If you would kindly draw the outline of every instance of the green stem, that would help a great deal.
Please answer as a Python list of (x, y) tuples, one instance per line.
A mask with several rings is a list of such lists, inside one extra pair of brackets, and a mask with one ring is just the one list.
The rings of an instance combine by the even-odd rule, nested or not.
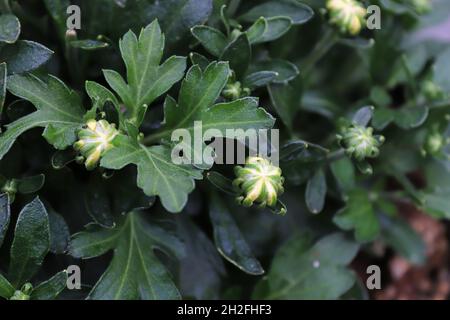
[(302, 62), (304, 78), (307, 79), (309, 76), (313, 68), (322, 57), (336, 44), (339, 39), (339, 33), (332, 28), (327, 28), (323, 36), (316, 45), (313, 50), (303, 62)]
[(405, 55), (402, 55), (400, 60), (403, 68), (405, 72), (408, 79), (408, 83), (407, 87), (409, 98), (414, 100), (417, 104), (417, 92), (419, 92), (414, 77), (406, 59)]
[(0, 0), (0, 12), (5, 13), (12, 13), (11, 6), (10, 8), (9, 0)]
[(335, 151), (329, 153), (326, 158), (329, 163), (332, 162), (342, 159), (344, 156), (345, 158), (345, 150), (343, 149), (339, 149)]

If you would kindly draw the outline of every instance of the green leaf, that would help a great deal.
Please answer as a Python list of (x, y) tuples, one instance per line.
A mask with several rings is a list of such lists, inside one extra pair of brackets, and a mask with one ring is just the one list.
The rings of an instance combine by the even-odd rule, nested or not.
[(52, 300), (56, 298), (66, 287), (67, 283), (67, 271), (61, 271), (48, 280), (43, 282), (33, 289), (30, 299), (34, 300)]
[(193, 65), (199, 65), (199, 67), (203, 70), (205, 70), (208, 66), (210, 63), (210, 61), (205, 57), (195, 52), (191, 52), (193, 53), (190, 53), (190, 58)]
[(246, 72), (249, 66), (251, 58), (251, 47), (248, 39), (246, 34), (242, 33), (224, 49), (223, 53), (220, 58), (223, 61), (228, 61), (231, 69), (236, 73), (237, 78), (241, 78)]
[(253, 254), (250, 248), (230, 213), (228, 209), (216, 193), (212, 193), (210, 200), (210, 205), (209, 214), (214, 231), (214, 239), (217, 249), (223, 257), (243, 271), (252, 275), (260, 275), (264, 273), (264, 271), (259, 262)]
[(15, 228), (15, 234), (10, 253), (9, 278), (12, 284), (17, 288), (24, 284), (28, 280), (37, 272), (49, 250), (50, 244), (50, 235), (48, 214), (42, 203), (37, 196), (33, 201), (24, 207), (20, 213)]
[(10, 218), (10, 204), (9, 197), (5, 192), (4, 194), (0, 194), (0, 247), (2, 246), (4, 238), (8, 229)]
[(223, 260), (217, 251), (214, 245), (205, 233), (186, 216), (180, 216), (177, 220), (178, 227), (177, 232), (184, 244), (186, 253), (180, 261), (179, 282), (180, 290), (184, 299), (189, 299), (194, 298), (198, 300), (205, 299), (220, 299), (222, 278), (225, 274), (225, 268)]
[(253, 43), (261, 43), (273, 41), (279, 38), (288, 32), (292, 25), (292, 20), (288, 17), (272, 17), (265, 20), (267, 24), (264, 32), (262, 36)]
[(382, 238), (386, 243), (392, 247), (402, 256), (414, 264), (421, 265), (426, 262), (426, 247), (423, 240), (411, 226), (401, 219), (397, 218), (392, 218), (383, 215), (381, 220), (382, 228)]
[(306, 187), (305, 196), (306, 204), (308, 208), (311, 212), (315, 214), (320, 213), (323, 209), (326, 195), (327, 191), (327, 187), (325, 175), (322, 170), (317, 170), (313, 177), (309, 179)]
[(285, 60), (277, 59), (273, 59), (271, 60), (260, 61), (251, 65), (249, 71), (251, 73), (259, 71), (270, 71), (275, 72), (279, 75), (272, 82), (284, 84), (294, 79), (299, 75), (299, 71), (297, 67), (293, 64)]
[(372, 124), (376, 130), (382, 130), (384, 129), (394, 120), (395, 116), (395, 111), (391, 109), (383, 107), (375, 109), (373, 117)]
[(357, 253), (359, 248), (358, 244), (346, 238), (343, 234), (337, 233), (326, 236), (312, 246), (309, 237), (297, 235), (285, 243), (279, 250), (274, 258), (268, 275), (258, 283), (253, 294), (254, 299), (337, 299), (352, 287), (355, 281), (355, 276), (346, 266), (351, 262)]
[(195, 27), (190, 30), (194, 36), (202, 45), (209, 53), (216, 57), (220, 57), (228, 44), (228, 40), (224, 34), (220, 31), (214, 28), (206, 26), (200, 25)]
[(91, 226), (85, 231), (75, 234), (72, 239), (70, 247), (70, 253), (73, 257), (86, 259), (102, 255), (109, 251), (114, 249), (114, 256), (108, 268), (98, 281), (90, 293), (87, 299), (116, 300), (133, 300), (137, 299), (148, 300), (179, 299), (180, 295), (173, 282), (170, 274), (159, 260), (154, 253), (155, 249), (162, 250), (168, 254), (180, 257), (184, 253), (179, 250), (183, 247), (179, 240), (158, 226), (148, 223), (142, 213), (132, 212), (125, 217), (123, 222), (112, 229), (105, 229), (95, 226)]
[(88, 40), (77, 40), (71, 41), (69, 42), (72, 47), (90, 51), (95, 50), (103, 49), (109, 46), (109, 44), (105, 42), (94, 40), (86, 39)]
[[(370, 98), (373, 103), (378, 107), (383, 108), (388, 108), (392, 103), (392, 98), (388, 91), (384, 88), (379, 86), (373, 86), (370, 92)], [(379, 109), (375, 109), (375, 114), (378, 110)]]
[(44, 131), (43, 135), (56, 149), (64, 149), (74, 143), (76, 139), (75, 131), (83, 123), (82, 119), (84, 112), (80, 97), (73, 91), (68, 88), (58, 79), (52, 76), (45, 82), (32, 75), (16, 75), (8, 77), (8, 89), (12, 94), (29, 101), (36, 107), (37, 111), (27, 115), (7, 125), (7, 130), (0, 135), (0, 160), (6, 154), (13, 144), (16, 139), (24, 132), (36, 127), (47, 127)]
[[(112, 103), (112, 104), (117, 112), (119, 117), (120, 124), (123, 125), (123, 113), (120, 108), (120, 104), (118, 100), (114, 94), (108, 89), (100, 84), (93, 81), (86, 81), (85, 86), (86, 91), (93, 103), (92, 114), (91, 111), (85, 116), (85, 119), (88, 115), (91, 119), (95, 118), (96, 114), (95, 114), (97, 110), (103, 110), (105, 104), (108, 102)], [(89, 120), (88, 118), (84, 120)]]
[(4, 63), (0, 63), (0, 117), (3, 111), (3, 108), (6, 96), (7, 78), (7, 67), (6, 63), (2, 62)]
[(258, 71), (260, 72), (256, 72), (246, 75), (244, 79), (243, 80), (243, 86), (248, 88), (251, 90), (253, 90), (259, 87), (262, 87), (271, 83), (278, 75), (279, 74), (273, 71)]
[(232, 196), (237, 196), (239, 192), (239, 189), (232, 184), (232, 180), (215, 171), (209, 171), (206, 175), (208, 181), (212, 183), (215, 187), (224, 192)]
[(294, 141), (290, 141), (285, 144), (281, 147), (280, 156), (280, 161), (288, 161), (295, 160), (307, 147), (308, 149), (308, 144), (306, 141), (300, 140), (296, 140)]
[(439, 190), (439, 189), (432, 192), (428, 191), (423, 193), (423, 202), (426, 212), (438, 218), (443, 218), (450, 219), (450, 208), (448, 204), (448, 200), (450, 195), (450, 190)]
[(301, 140), (294, 140), (288, 142), (281, 147), (280, 160), (286, 162), (297, 160), (301, 163), (317, 162), (324, 158), (329, 151), (321, 146), (319, 145), (308, 142)]
[(70, 5), (70, 0), (44, 0), (44, 3), (47, 10), (52, 18), (55, 25), (57, 29), (59, 36), (62, 41), (65, 40), (65, 34), (67, 30), (67, 9)]
[(374, 108), (373, 106), (368, 106), (361, 108), (357, 111), (353, 117), (352, 122), (357, 125), (365, 127), (367, 126), (372, 118), (373, 114)]
[(334, 216), (333, 221), (334, 223), (344, 230), (355, 230), (355, 237), (358, 242), (365, 242), (373, 240), (379, 233), (380, 229), (380, 223), (374, 211), (372, 204), (366, 191), (362, 190), (356, 190), (349, 193), (349, 198), (346, 206), (342, 209)]
[(17, 189), (19, 193), (24, 194), (29, 194), (34, 193), (41, 189), (43, 187), (45, 180), (45, 175), (43, 174), (38, 174), (40, 175), (31, 176), (27, 177), (17, 180)]
[(137, 184), (148, 196), (159, 196), (164, 207), (171, 212), (178, 212), (182, 210), (187, 201), (187, 196), (195, 187), (194, 179), (202, 179), (201, 172), (187, 165), (178, 165), (174, 164), (171, 158), (171, 148), (164, 146), (159, 146), (147, 147), (132, 141), (129, 137), (120, 136), (117, 140), (117, 146), (105, 154), (101, 161), (101, 166), (106, 168), (118, 170), (130, 164), (134, 164), (138, 167)]
[(65, 253), (68, 246), (69, 241), (70, 237), (70, 231), (63, 217), (52, 209), (50, 207), (48, 210), (49, 219), (50, 239), (50, 252), (56, 254), (60, 254)]
[(450, 91), (450, 68), (448, 62), (450, 59), (450, 49), (447, 49), (440, 53), (436, 60), (434, 67), (434, 79), (435, 84), (445, 91)]
[(256, 20), (262, 16), (267, 18), (279, 16), (285, 16), (291, 18), (294, 24), (301, 24), (305, 23), (312, 18), (314, 14), (313, 10), (309, 7), (303, 4), (297, 2), (289, 1), (281, 1), (270, 1), (256, 6), (251, 9), (246, 13), (239, 18), (241, 20), (247, 22), (252, 22)]
[(204, 72), (197, 66), (191, 67), (182, 83), (180, 92), (178, 105), (171, 99), (166, 100), (165, 109), (165, 121), (161, 130), (149, 138), (148, 142), (154, 142), (169, 137), (173, 130), (182, 128), (187, 130), (193, 135), (194, 125), (194, 121), (202, 121), (202, 130), (215, 129), (221, 132), (223, 137), (228, 137), (227, 129), (268, 129), (272, 127), (274, 123), (274, 119), (263, 109), (258, 107), (258, 101), (254, 98), (246, 98), (240, 99), (227, 103), (214, 104), (228, 80), (229, 69), (227, 63), (221, 62), (212, 62)]
[(103, 182), (101, 178), (95, 177), (90, 181), (86, 187), (86, 190), (84, 194), (84, 202), (86, 210), (95, 223), (105, 228), (110, 228), (114, 226), (114, 222), (112, 214), (112, 210), (109, 198)]
[(267, 28), (267, 21), (264, 17), (260, 17), (259, 19), (255, 21), (253, 25), (246, 31), (247, 37), (251, 45), (258, 43), (258, 42), (263, 36)]
[(5, 298), (3, 299), (8, 299), (13, 296), (14, 292), (15, 292), (14, 288), (8, 280), (0, 273), (0, 297)]
[(339, 43), (347, 46), (352, 48), (366, 50), (364, 49), (369, 49), (373, 47), (375, 43), (374, 39), (371, 38), (367, 39), (359, 37), (355, 37), (357, 38), (343, 38), (339, 40)]
[(149, 105), (157, 98), (166, 92), (177, 82), (183, 77), (186, 66), (186, 58), (182, 57), (173, 56), (168, 59), (161, 65), (159, 65), (163, 54), (164, 42), (164, 36), (157, 21), (156, 20), (141, 31), (138, 39), (132, 31), (127, 32), (124, 37), (120, 40), (120, 50), (127, 69), (127, 73), (128, 85), (119, 74), (110, 70), (104, 70), (105, 77), (110, 86), (113, 88), (123, 101), (129, 112), (128, 117), (140, 125), (138, 117), (145, 105)]
[(365, 175), (372, 175), (373, 173), (373, 169), (371, 164), (366, 160), (364, 160), (356, 162), (356, 166), (361, 173)]
[(0, 43), (2, 42), (11, 44), (12, 43), (16, 42), (20, 34), (21, 28), (21, 26), (19, 20), (15, 15), (11, 14), (1, 14), (0, 17)]
[(270, 84), (268, 87), (269, 94), (273, 105), (278, 114), (286, 127), (292, 132), (293, 126), (293, 122), (294, 118), (300, 107), (301, 100), (302, 94), (302, 80), (299, 76), (296, 80), (289, 83), (281, 84)]
[(401, 128), (406, 130), (418, 127), (424, 123), (428, 116), (429, 112), (429, 108), (425, 106), (415, 106), (413, 107), (404, 107), (396, 111), (394, 120), (397, 125)]
[(67, 165), (75, 160), (76, 155), (76, 151), (73, 149), (68, 149), (63, 151), (59, 150), (55, 152), (51, 158), (51, 163), (52, 167), (56, 170), (59, 170), (63, 168)]
[(352, 162), (349, 158), (345, 157), (336, 161), (335, 161), (330, 164), (330, 168), (341, 191), (344, 196), (347, 197), (348, 192), (355, 188), (355, 172), (354, 167)]
[(26, 72), (31, 71), (39, 67), (48, 61), (52, 55), (53, 51), (38, 43), (32, 41), (20, 40), (13, 44), (4, 46), (0, 48), (0, 61), (8, 63), (8, 75), (25, 73)]

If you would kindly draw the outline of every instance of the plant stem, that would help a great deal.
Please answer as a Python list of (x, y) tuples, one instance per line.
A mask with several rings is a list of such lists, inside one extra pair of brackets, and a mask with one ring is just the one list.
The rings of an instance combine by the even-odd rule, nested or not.
[(333, 162), (342, 159), (345, 155), (345, 150), (343, 149), (339, 149), (335, 151), (329, 153), (326, 158), (328, 162)]
[(322, 37), (316, 45), (313, 50), (302, 63), (303, 67), (303, 74), (305, 79), (309, 77), (309, 75), (313, 68), (316, 64), (331, 48), (335, 44), (336, 44), (339, 39), (339, 35), (337, 31), (331, 28), (327, 28), (324, 33)]
[(400, 60), (403, 68), (405, 72), (408, 79), (408, 83), (407, 88), (409, 96), (409, 98), (414, 100), (417, 104), (417, 92), (419, 92), (417, 85), (411, 70), (409, 66), (405, 55), (402, 55)]
[(11, 6), (10, 8), (9, 0), (0, 0), (0, 11), (4, 13), (12, 13)]

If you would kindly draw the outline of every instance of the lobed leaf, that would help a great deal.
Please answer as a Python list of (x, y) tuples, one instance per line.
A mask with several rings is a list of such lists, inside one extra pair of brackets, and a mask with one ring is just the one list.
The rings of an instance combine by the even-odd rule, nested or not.
[(83, 117), (84, 111), (82, 106), (80, 97), (73, 91), (67, 88), (63, 82), (52, 76), (45, 82), (33, 75), (15, 75), (8, 78), (8, 89), (12, 94), (29, 101), (36, 107), (37, 111), (27, 115), (7, 125), (7, 130), (0, 135), (0, 160), (7, 153), (15, 141), (20, 135), (29, 130), (36, 127), (45, 127), (43, 135), (51, 145), (58, 149), (64, 149), (74, 143), (76, 139), (75, 130), (80, 127), (83, 122)]
[(142, 109), (149, 105), (157, 98), (166, 92), (177, 82), (183, 77), (186, 66), (186, 59), (182, 57), (173, 56), (160, 65), (164, 47), (164, 36), (157, 21), (156, 20), (142, 30), (138, 38), (132, 31), (126, 33), (119, 43), (121, 53), (127, 69), (127, 84), (117, 72), (109, 70), (104, 70), (104, 74), (107, 81), (120, 97), (124, 103), (128, 111), (128, 117), (139, 125), (142, 119), (138, 119), (139, 114), (142, 113)]
[(88, 299), (113, 300), (133, 300), (140, 299), (145, 300), (180, 299), (180, 294), (173, 282), (170, 274), (156, 256), (153, 250), (158, 249), (176, 256), (182, 256), (180, 249), (183, 245), (177, 239), (159, 227), (147, 223), (141, 213), (133, 212), (127, 215), (123, 222), (112, 229), (106, 229), (92, 226), (85, 231), (75, 234), (72, 239), (70, 247), (70, 254), (75, 257), (85, 259), (101, 255), (114, 248), (114, 256), (109, 266), (89, 294)]

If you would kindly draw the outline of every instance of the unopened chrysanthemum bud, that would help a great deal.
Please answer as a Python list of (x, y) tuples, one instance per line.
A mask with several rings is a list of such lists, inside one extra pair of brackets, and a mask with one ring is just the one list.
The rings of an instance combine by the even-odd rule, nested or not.
[(445, 98), (445, 94), (441, 87), (432, 81), (431, 80), (427, 80), (423, 82), (422, 86), (422, 90), (426, 98), (430, 100), (437, 100)]
[(365, 23), (366, 10), (361, 3), (355, 0), (328, 0), (326, 6), (328, 10), (330, 18), (330, 23), (335, 25), (339, 28), (341, 32), (345, 34), (356, 35), (360, 32), (363, 27)]
[(10, 300), (30, 300), (30, 296), (33, 289), (33, 286), (30, 284), (32, 283), (26, 283), (22, 286), (21, 290), (16, 290)]
[(411, 0), (411, 3), (417, 13), (422, 14), (429, 12), (431, 9), (431, 1), (429, 0)]
[(385, 140), (384, 136), (378, 135), (373, 136), (373, 128), (369, 127), (365, 127), (358, 125), (354, 125), (354, 124), (344, 129), (342, 134), (337, 136), (338, 141), (345, 150), (346, 154), (351, 157), (353, 157), (360, 162), (366, 158), (372, 158), (377, 157), (379, 153), (379, 149)]
[(242, 88), (241, 82), (237, 81), (235, 82), (230, 82), (227, 84), (222, 92), (223, 97), (229, 100), (235, 100), (249, 95), (251, 91), (247, 88)]
[(0, 189), (2, 193), (4, 193), (8, 194), (10, 202), (13, 202), (15, 198), (15, 196), (18, 190), (17, 191), (18, 186), (18, 182), (16, 179), (12, 179), (7, 181), (6, 182)]
[(112, 141), (117, 136), (118, 132), (114, 124), (109, 123), (105, 120), (89, 120), (83, 128), (78, 131), (78, 141), (73, 146), (75, 150), (79, 151), (81, 155), (85, 158), (84, 162), (87, 170), (91, 170), (96, 167), (100, 159), (106, 151), (110, 150), (113, 146)]
[(235, 169), (236, 178), (232, 184), (239, 188), (241, 195), (237, 198), (238, 202), (244, 206), (249, 207), (256, 203), (263, 207), (267, 206), (272, 207), (276, 205), (278, 198), (284, 191), (283, 187), (284, 179), (280, 168), (271, 164), (269, 160), (259, 157), (248, 157), (244, 167), (236, 166)]
[(443, 151), (446, 146), (450, 144), (450, 139), (440, 132), (439, 126), (433, 126), (427, 133), (425, 139), (422, 150), (422, 155), (430, 155), (435, 157), (439, 157), (443, 155)]

